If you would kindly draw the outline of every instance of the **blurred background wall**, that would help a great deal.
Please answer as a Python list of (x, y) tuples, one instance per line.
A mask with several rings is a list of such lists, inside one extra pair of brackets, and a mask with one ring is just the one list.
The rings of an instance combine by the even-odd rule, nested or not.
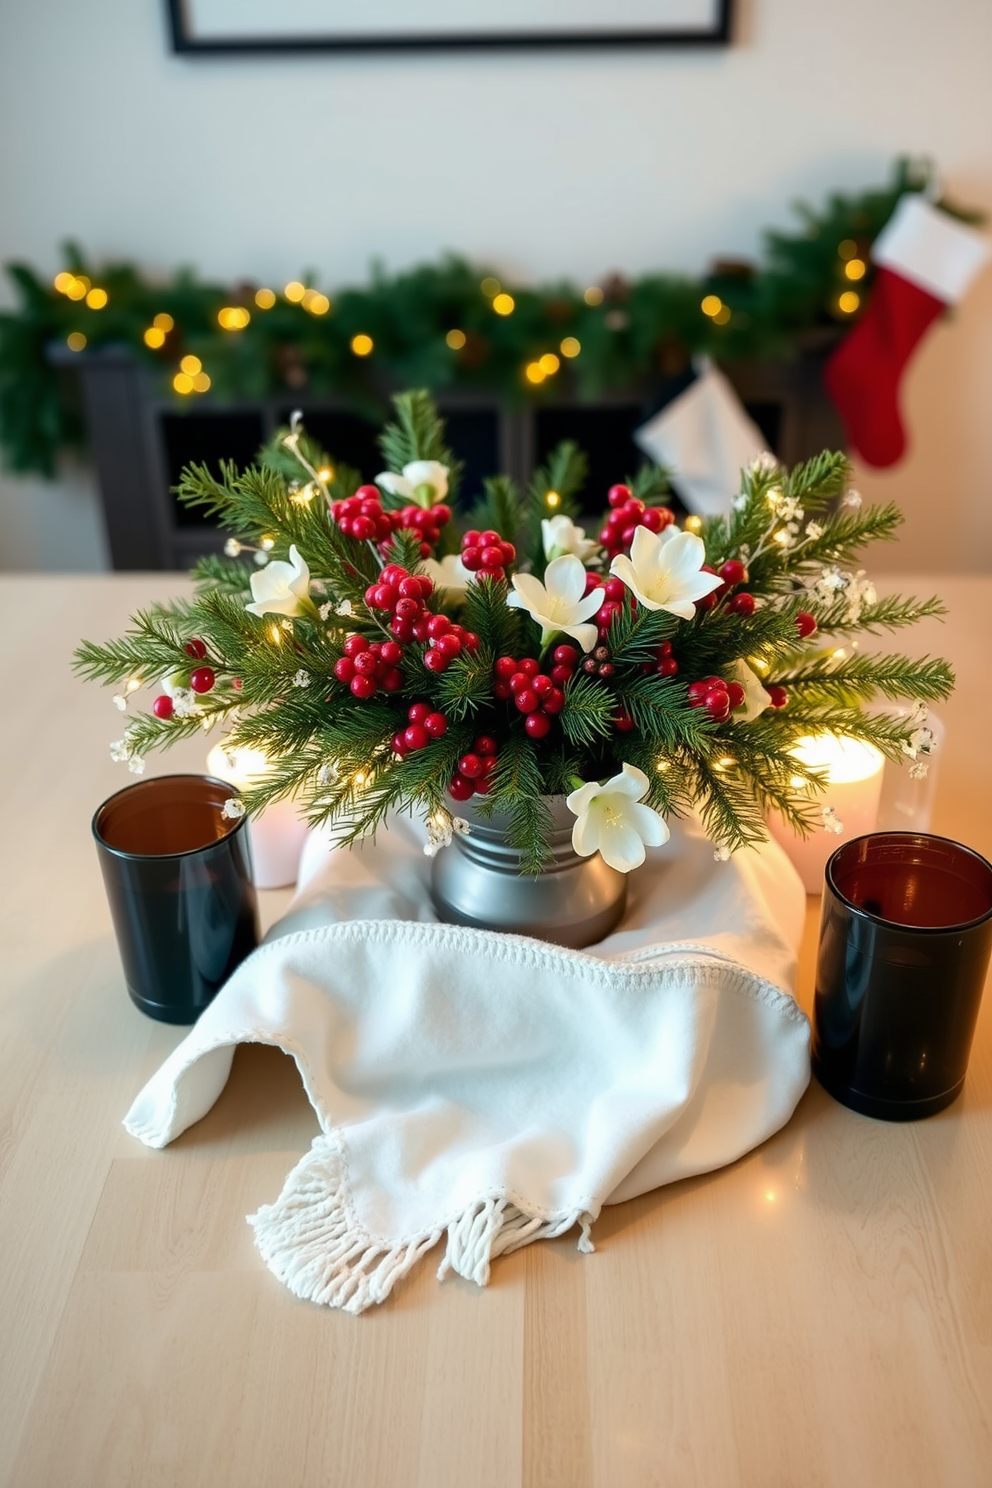
[[(701, 269), (716, 254), (757, 255), (762, 227), (789, 224), (789, 202), (884, 182), (895, 155), (926, 154), (938, 161), (949, 194), (992, 212), (992, 3), (975, 0), (738, 0), (737, 41), (728, 50), (332, 57), (182, 59), (169, 54), (161, 0), (6, 0), (0, 17), (0, 263), (20, 257), (54, 273), (61, 239), (74, 235), (96, 256), (131, 258), (164, 274), (183, 262), (217, 278), (281, 282), (310, 267), (325, 289), (364, 279), (373, 257), (396, 269), (452, 249), (521, 278), (596, 280), (610, 270)], [(893, 472), (858, 475), (866, 497), (898, 499), (909, 518), (902, 543), (879, 555), (875, 567), (972, 571), (992, 568), (992, 272), (986, 269), (955, 318), (939, 324), (912, 365), (903, 391), (913, 450)], [(106, 561), (96, 493), (86, 468), (66, 467), (58, 483), (0, 475), (0, 569), (100, 569)]]

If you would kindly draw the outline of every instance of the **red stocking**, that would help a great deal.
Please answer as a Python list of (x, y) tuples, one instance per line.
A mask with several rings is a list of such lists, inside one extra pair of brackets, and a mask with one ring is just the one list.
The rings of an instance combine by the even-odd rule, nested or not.
[(978, 233), (937, 210), (917, 194), (902, 198), (894, 216), (873, 245), (872, 257), (878, 269), (868, 310), (828, 361), (823, 382), (843, 418), (851, 447), (871, 466), (886, 467), (896, 463), (905, 451), (907, 440), (898, 405), (899, 385), (906, 366), (925, 333), (947, 305), (957, 303), (988, 255), (987, 243)]

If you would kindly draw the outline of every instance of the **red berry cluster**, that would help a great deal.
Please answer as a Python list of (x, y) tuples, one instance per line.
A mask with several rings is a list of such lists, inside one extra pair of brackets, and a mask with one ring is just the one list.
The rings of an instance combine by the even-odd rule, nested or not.
[(464, 534), (461, 544), (461, 561), (465, 568), (481, 577), (488, 577), (499, 580), (505, 578), (505, 566), (514, 561), (517, 554), (513, 544), (503, 540), (499, 533), (492, 529), (481, 532), (473, 529)]
[[(524, 715), (524, 727), (529, 736), (536, 739), (544, 737), (550, 730), (553, 716), (561, 711), (565, 700), (562, 687), (556, 683), (553, 676), (541, 673), (539, 661), (529, 657), (518, 660), (505, 655), (495, 662), (494, 697), (503, 700), (512, 700), (517, 709)], [(561, 676), (569, 662), (557, 660), (559, 652), (568, 652), (577, 659), (577, 652), (571, 647), (558, 647), (555, 653), (556, 669)]]
[[(390, 613), (393, 617), (390, 628), (395, 638), (403, 644), (414, 639), (427, 640), (426, 625), (430, 617), (423, 602), (433, 590), (433, 582), (428, 576), (415, 576), (398, 564), (388, 564), (383, 568), (378, 580), (366, 589), (364, 597), (367, 607)], [(423, 633), (418, 634), (418, 625)]]
[(482, 735), (475, 739), (472, 750), (460, 758), (457, 771), (448, 787), (451, 797), (458, 801), (468, 800), (473, 794), (487, 795), (490, 788), (489, 778), (496, 763), (497, 745), (495, 739)]
[(745, 565), (739, 559), (727, 559), (718, 570), (707, 564), (702, 565), (701, 571), (716, 575), (723, 581), (721, 586), (696, 602), (697, 610), (710, 610), (726, 600), (728, 610), (746, 617), (754, 613), (755, 603), (753, 596), (748, 593), (739, 593), (730, 598), (731, 592), (749, 579)]
[(716, 675), (691, 684), (688, 690), (689, 706), (696, 708), (703, 707), (718, 723), (728, 720), (732, 711), (745, 703), (745, 690), (737, 681), (727, 682)]
[(673, 649), (671, 641), (662, 641), (656, 649), (655, 659), (644, 664), (642, 669), (645, 674), (655, 674), (665, 677), (672, 677), (678, 674), (679, 665), (673, 654)]
[(419, 702), (411, 705), (408, 711), (408, 726), (394, 735), (392, 745), (393, 751), (402, 758), (411, 753), (425, 748), (430, 741), (442, 738), (447, 731), (448, 723), (447, 717), (441, 712), (432, 710), (428, 703)]
[(661, 532), (675, 521), (674, 514), (667, 507), (646, 507), (644, 502), (634, 496), (630, 488), (624, 484), (615, 484), (609, 490), (607, 499), (611, 510), (599, 537), (610, 558), (630, 547), (637, 527), (642, 526), (653, 532)]
[(354, 696), (360, 699), (368, 699), (380, 689), (386, 692), (396, 692), (403, 686), (403, 676), (398, 665), (402, 658), (402, 648), (396, 641), (370, 642), (362, 635), (356, 633), (348, 635), (344, 643), (342, 656), (335, 664), (333, 670), (337, 680), (348, 685)]
[[(450, 663), (465, 650), (475, 652), (481, 643), (478, 635), (453, 622), (445, 614), (431, 614), (426, 622), (426, 636), (430, 646), (424, 657), (424, 666), (435, 674), (446, 670)], [(414, 638), (420, 638), (417, 634), (418, 627), (414, 626)]]
[(440, 504), (427, 508), (412, 504), (404, 507), (395, 515), (397, 526), (417, 531), (420, 537), (420, 557), (427, 558), (439, 539), (441, 527), (451, 520), (451, 508), (444, 504)]
[(351, 497), (331, 503), (331, 514), (341, 532), (360, 541), (385, 542), (399, 523), (399, 514), (383, 511), (380, 491), (373, 485), (361, 485)]
[[(598, 589), (603, 590), (603, 600), (599, 609), (592, 618), (598, 627), (600, 640), (608, 639), (610, 627), (623, 609), (624, 598), (629, 592), (626, 585), (618, 578), (612, 577), (606, 578), (596, 573), (586, 573), (585, 594), (587, 595)], [(636, 606), (636, 600), (631, 593), (630, 602), (632, 606)]]

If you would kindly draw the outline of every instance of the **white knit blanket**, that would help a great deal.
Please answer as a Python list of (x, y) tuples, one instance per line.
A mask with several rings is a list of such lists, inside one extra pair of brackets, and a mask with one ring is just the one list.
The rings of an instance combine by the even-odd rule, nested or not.
[(275, 1274), (297, 1295), (357, 1313), (384, 1299), (421, 1256), (447, 1236), (439, 1277), (450, 1269), (484, 1286), (495, 1256), (580, 1226), (579, 1249), (591, 1251), (590, 1228), (603, 1206), (733, 1161), (786, 1123), (809, 1081), (808, 1022), (790, 995), (805, 903), (799, 879), (775, 843), (720, 864), (698, 830), (680, 827), (631, 879), (629, 911), (618, 930), (586, 953), (565, 950), (533, 940), (437, 924), (428, 894), (429, 868), (420, 827), (396, 820), (377, 842), (347, 854), (312, 839), (304, 856), (303, 885), (289, 913), (230, 980), (134, 1102), (124, 1124), (148, 1146), (163, 1147), (209, 1111), (226, 1084), (237, 1042), (268, 1042), (293, 1056), (323, 1132), (289, 1175), (280, 1197), (250, 1218), (259, 1250)]

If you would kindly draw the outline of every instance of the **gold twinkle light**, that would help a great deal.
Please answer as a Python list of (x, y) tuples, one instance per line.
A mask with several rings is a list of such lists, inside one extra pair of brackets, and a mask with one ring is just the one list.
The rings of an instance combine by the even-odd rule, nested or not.
[(544, 498), (546, 506), (552, 509), (557, 508), (561, 502), (561, 496), (556, 490), (548, 490), (545, 494)]
[(512, 296), (505, 292), (501, 292), (494, 297), (492, 303), (493, 309), (499, 316), (506, 317), (513, 313), (515, 306), (515, 302)]
[(292, 303), (301, 303), (306, 293), (306, 287), (299, 281), (291, 281), (285, 285), (283, 293), (285, 298)]
[(553, 353), (546, 353), (540, 357), (540, 365), (546, 376), (552, 376), (559, 370), (560, 364), (558, 356)]
[(839, 297), (837, 304), (840, 311), (844, 314), (849, 315), (854, 313), (859, 308), (860, 302), (860, 296), (851, 289), (842, 293)]
[(66, 339), (68, 348), (74, 352), (80, 352), (87, 346), (87, 337), (82, 332), (70, 332)]
[(75, 276), (65, 271), (56, 274), (52, 285), (59, 294), (67, 295), (69, 286), (74, 282)]
[(584, 291), (583, 298), (585, 303), (591, 307), (596, 307), (602, 304), (605, 296), (603, 290), (597, 286), (590, 286)]
[(86, 305), (93, 310), (100, 310), (106, 306), (109, 298), (107, 293), (103, 288), (94, 287), (88, 291), (85, 297)]
[(724, 308), (723, 302), (720, 297), (714, 294), (708, 294), (702, 299), (700, 307), (702, 313), (711, 318), (716, 318)]
[(573, 336), (567, 336), (560, 343), (560, 351), (563, 356), (570, 359), (577, 357), (581, 351), (581, 344), (578, 339)]
[(372, 338), (368, 335), (364, 333), (359, 333), (351, 338), (350, 347), (353, 354), (359, 357), (364, 357), (370, 355), (374, 348), (374, 343)]
[(64, 291), (67, 297), (75, 301), (83, 300), (89, 292), (91, 286), (90, 281), (86, 276), (72, 276), (71, 281)]
[(239, 306), (224, 306), (217, 314), (218, 323), (223, 330), (230, 331), (239, 331), (245, 328), (250, 322), (250, 313), (246, 308)]
[(547, 374), (539, 361), (532, 361), (525, 366), (525, 375), (528, 381), (534, 385), (540, 385), (546, 378)]
[(276, 295), (271, 289), (262, 287), (257, 290), (254, 297), (255, 302), (259, 309), (266, 310), (270, 309), (276, 304)]
[(451, 350), (458, 351), (465, 347), (467, 340), (465, 332), (460, 329), (454, 328), (448, 332), (445, 338), (446, 344)]
[(151, 349), (159, 349), (164, 345), (165, 339), (165, 333), (159, 328), (153, 326), (146, 329), (143, 334), (144, 343)]
[(845, 276), (852, 281), (857, 281), (863, 278), (866, 272), (867, 266), (865, 262), (861, 258), (855, 257), (846, 262), (844, 270)]
[(183, 357), (180, 362), (180, 367), (182, 372), (191, 377), (199, 373), (202, 369), (202, 362), (197, 356), (189, 354)]
[(489, 299), (493, 299), (501, 292), (501, 286), (499, 280), (491, 276), (488, 276), (481, 281), (480, 288), (482, 293)]
[(174, 320), (172, 316), (166, 312), (162, 312), (155, 315), (153, 319), (153, 327), (166, 333), (170, 332), (174, 327)]

